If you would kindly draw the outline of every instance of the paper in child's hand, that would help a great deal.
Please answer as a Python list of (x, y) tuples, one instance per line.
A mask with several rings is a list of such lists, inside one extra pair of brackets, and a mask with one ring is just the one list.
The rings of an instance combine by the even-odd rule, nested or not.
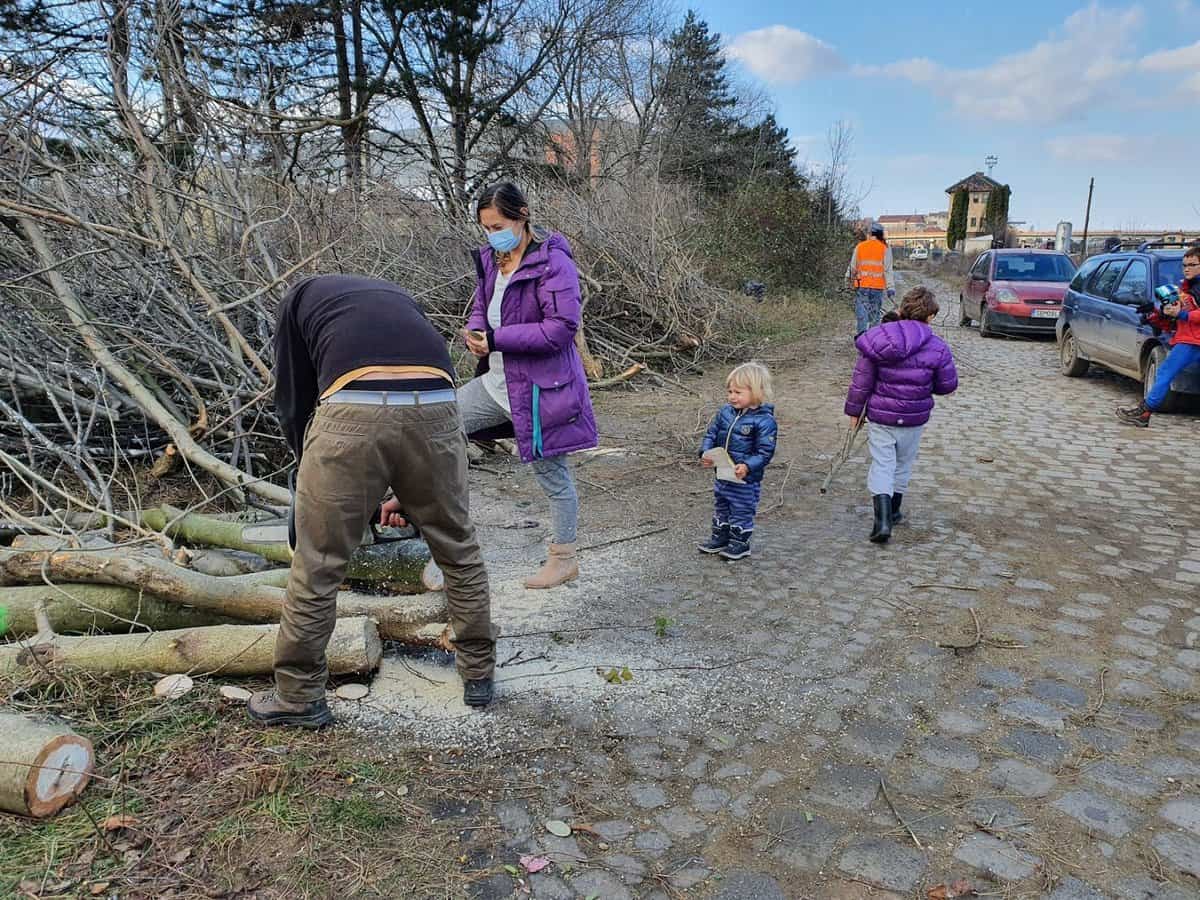
[(717, 479), (738, 483), (745, 483), (743, 479), (738, 477), (734, 471), (735, 464), (724, 447), (714, 447), (704, 452), (701, 456), (712, 461), (714, 465)]

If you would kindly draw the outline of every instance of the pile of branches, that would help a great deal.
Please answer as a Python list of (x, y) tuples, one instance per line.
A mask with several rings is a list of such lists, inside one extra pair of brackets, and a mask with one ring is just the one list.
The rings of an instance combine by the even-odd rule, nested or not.
[[(0, 242), (0, 304), (6, 310), (0, 357), (0, 512), (11, 516), (5, 495), (34, 495), (41, 511), (60, 505), (107, 513), (141, 506), (141, 488), (132, 473), (153, 461), (158, 474), (185, 467), (203, 501), (287, 503), (282, 474), (289, 463), (272, 406), (272, 340), (278, 305), (290, 283), (307, 274), (340, 271), (386, 277), (411, 291), (450, 341), (465, 321), (476, 279), (471, 253), (483, 238), (475, 224), (382, 182), (337, 191), (271, 179), (249, 159), (232, 154), (229, 133), (215, 118), (198, 117), (187, 157), (178, 161), (160, 145), (116, 80), (106, 111), (120, 139), (80, 131), (49, 142), (38, 127), (38, 98), (0, 118), (0, 223), (10, 239)], [(648, 181), (580, 187), (527, 181), (538, 222), (566, 234), (575, 247), (585, 294), (583, 340), (593, 380), (612, 380), (633, 365), (669, 370), (693, 365), (704, 355), (730, 351), (723, 322), (738, 315), (741, 301), (703, 281), (683, 237), (699, 215), (680, 190)]]

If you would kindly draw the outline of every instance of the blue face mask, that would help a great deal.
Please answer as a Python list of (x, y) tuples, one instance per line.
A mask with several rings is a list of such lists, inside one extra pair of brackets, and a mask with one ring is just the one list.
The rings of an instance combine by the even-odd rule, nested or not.
[(511, 228), (496, 232), (489, 232), (487, 236), (489, 243), (496, 252), (503, 253), (508, 253), (517, 248), (520, 241)]

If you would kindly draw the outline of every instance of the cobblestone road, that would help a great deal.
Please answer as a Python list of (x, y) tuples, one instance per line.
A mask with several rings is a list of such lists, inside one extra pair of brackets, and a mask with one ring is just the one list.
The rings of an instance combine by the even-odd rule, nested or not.
[[(602, 898), (806, 898), (917, 897), (962, 877), (990, 896), (1180, 900), (1200, 896), (1200, 531), (1196, 418), (1159, 416), (1147, 432), (1118, 425), (1111, 410), (1137, 393), (1134, 383), (1111, 376), (1062, 378), (1051, 343), (980, 339), (976, 329), (942, 327), (958, 358), (962, 389), (938, 405), (904, 507), (909, 516), (886, 549), (869, 544), (863, 464), (852, 462), (830, 496), (817, 496), (821, 470), (802, 465), (814, 403), (828, 432), (853, 361), (848, 341), (798, 381), (781, 378), (782, 444), (796, 449), (794, 474), (777, 465), (769, 472), (763, 498), (792, 498), (760, 524), (750, 565), (694, 558), (691, 541), (705, 520), (708, 496), (699, 491), (691, 514), (655, 540), (588, 557), (591, 574), (611, 564), (608, 586), (582, 584), (559, 602), (574, 621), (621, 621), (662, 611), (676, 621), (664, 639), (647, 632), (606, 638), (634, 670), (636, 680), (580, 702), (512, 693), (495, 714), (521, 721), (527, 748), (511, 785), (490, 807), (462, 811), (473, 864), (496, 873), (475, 884), (475, 897)], [(548, 853), (555, 865), (519, 883), (500, 867), (527, 853)], [(563, 839), (546, 833), (550, 818), (592, 826)], [(973, 610), (981, 629), (977, 648), (957, 651), (936, 644), (975, 640)], [(943, 293), (943, 322), (957, 322), (958, 310)], [(812, 397), (812, 372), (824, 374), (823, 399)], [(639, 668), (700, 667), (644, 676)]]

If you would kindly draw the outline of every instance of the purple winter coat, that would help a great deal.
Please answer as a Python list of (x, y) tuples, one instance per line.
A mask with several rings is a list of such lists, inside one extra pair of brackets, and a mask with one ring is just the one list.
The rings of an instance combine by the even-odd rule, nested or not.
[(855, 417), (861, 415), (865, 407), (869, 421), (888, 426), (915, 427), (926, 423), (934, 406), (933, 395), (951, 394), (958, 386), (957, 374), (951, 350), (926, 323), (910, 320), (899, 320), (871, 328), (858, 337), (856, 345), (860, 353), (845, 404), (845, 414)]
[[(522, 460), (528, 462), (597, 446), (598, 434), (582, 362), (573, 341), (580, 322), (581, 298), (578, 274), (567, 239), (553, 232), (542, 241), (530, 243), (501, 300), (501, 326), (492, 332), (486, 319), (498, 271), (491, 246), (481, 247), (476, 254), (478, 280), (467, 328), (488, 333), (489, 347), (504, 354), (504, 371), (514, 433)], [(488, 369), (486, 356), (481, 359), (475, 375), (480, 376)]]

